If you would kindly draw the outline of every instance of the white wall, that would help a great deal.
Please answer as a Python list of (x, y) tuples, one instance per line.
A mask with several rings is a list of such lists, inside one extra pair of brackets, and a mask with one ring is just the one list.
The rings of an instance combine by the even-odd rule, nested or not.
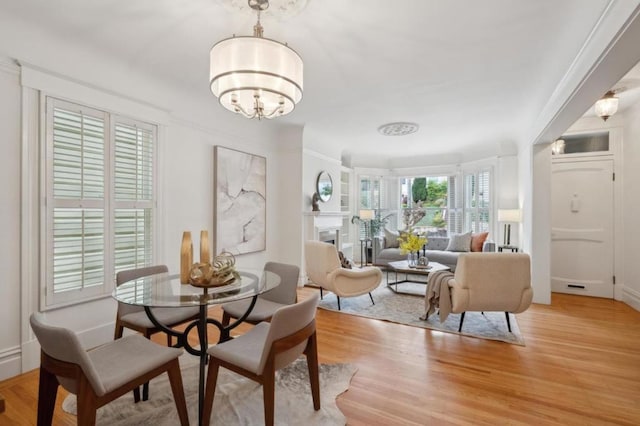
[(21, 183), (20, 170), (21, 147), (20, 138), (20, 103), (21, 95), (18, 68), (0, 60), (0, 131), (2, 154), (0, 158), (0, 180), (2, 187), (0, 194), (0, 271), (0, 299), (2, 304), (0, 310), (0, 379), (20, 373), (20, 327), (16, 320), (20, 314), (20, 199)]

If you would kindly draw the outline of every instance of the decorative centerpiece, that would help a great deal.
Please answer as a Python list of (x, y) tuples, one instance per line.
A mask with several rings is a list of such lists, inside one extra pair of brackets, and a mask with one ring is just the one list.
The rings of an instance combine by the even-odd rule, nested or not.
[(399, 247), (402, 254), (406, 254), (408, 255), (407, 259), (409, 267), (416, 267), (418, 256), (419, 251), (427, 241), (427, 238), (408, 230), (407, 232), (401, 233), (398, 238), (400, 242)]
[(223, 252), (219, 255), (214, 257), (212, 262), (203, 262), (193, 264), (189, 276), (189, 282), (192, 286), (205, 288), (226, 285), (232, 283), (239, 275), (235, 267), (235, 257), (230, 252)]

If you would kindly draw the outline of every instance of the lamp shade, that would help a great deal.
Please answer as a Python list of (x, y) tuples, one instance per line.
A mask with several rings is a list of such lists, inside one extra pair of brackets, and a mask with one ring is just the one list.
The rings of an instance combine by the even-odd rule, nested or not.
[(498, 209), (498, 222), (521, 222), (521, 211), (518, 209)]
[(238, 113), (238, 105), (246, 111), (253, 111), (255, 102), (258, 98), (266, 112), (277, 111), (277, 115), (289, 114), (301, 99), (303, 90), (303, 63), (301, 58), (295, 51), (284, 44), (265, 38), (253, 36), (242, 36), (222, 40), (213, 46), (210, 52), (210, 88), (223, 107)]
[(359, 216), (361, 220), (370, 220), (374, 218), (374, 210), (368, 209), (367, 209), (360, 210), (359, 215)]

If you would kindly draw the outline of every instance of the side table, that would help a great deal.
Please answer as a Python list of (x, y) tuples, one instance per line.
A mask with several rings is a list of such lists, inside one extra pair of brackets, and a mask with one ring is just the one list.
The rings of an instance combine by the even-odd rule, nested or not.
[(362, 267), (367, 264), (371, 263), (373, 255), (373, 248), (371, 239), (360, 239), (360, 261), (361, 259), (360, 266)]
[(506, 245), (500, 245), (502, 246), (498, 246), (498, 252), (509, 251), (513, 252), (511, 253), (516, 253), (519, 251), (518, 247)]

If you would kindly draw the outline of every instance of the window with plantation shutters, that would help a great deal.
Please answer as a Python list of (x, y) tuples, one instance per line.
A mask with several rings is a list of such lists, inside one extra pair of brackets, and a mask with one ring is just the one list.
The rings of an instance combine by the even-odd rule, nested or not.
[(101, 296), (111, 292), (114, 275), (119, 270), (148, 265), (152, 263), (154, 196), (154, 152), (156, 133), (154, 126), (121, 118), (105, 112), (52, 98), (46, 98), (46, 152), (44, 157), (46, 196), (43, 201), (44, 217), (45, 252), (43, 257), (46, 286), (46, 306), (50, 307)]
[(114, 129), (114, 257), (115, 273), (122, 270), (137, 268), (152, 264), (152, 260), (154, 180), (153, 166), (155, 133), (154, 128), (116, 118)]
[(488, 232), (490, 229), (490, 213), (491, 209), (490, 202), (491, 198), (490, 187), (490, 170), (481, 171), (464, 175), (464, 232), (471, 231), (475, 233), (482, 232)]

